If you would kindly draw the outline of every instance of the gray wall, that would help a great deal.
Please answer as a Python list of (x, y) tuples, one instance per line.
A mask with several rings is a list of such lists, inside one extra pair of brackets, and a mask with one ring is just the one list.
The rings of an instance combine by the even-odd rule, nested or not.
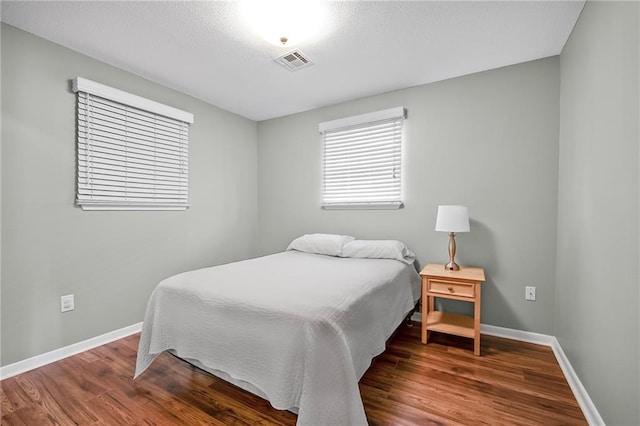
[[(182, 271), (254, 256), (256, 248), (257, 222), (257, 127), (255, 122), (222, 110), (6, 25), (2, 23), (2, 177), (2, 281), (1, 316), (2, 366), (142, 321), (150, 291), (163, 278)], [(75, 188), (75, 94), (70, 91), (69, 80), (81, 76), (194, 113), (195, 121), (190, 130), (190, 209), (185, 212), (86, 212), (74, 206)], [(60, 295), (75, 293), (76, 311), (60, 314)]]
[(638, 263), (639, 143), (639, 47), (638, 36), (639, 14), (637, 2), (588, 2), (561, 55), (561, 77), (557, 286), (554, 333), (604, 420), (608, 424), (640, 424), (639, 401), (639, 284), (640, 280)]
[[(294, 115), (258, 123), (258, 230), (258, 253), (263, 254), (281, 251), (295, 236), (312, 232), (347, 233), (360, 238), (392, 238), (402, 240), (415, 251), (421, 264), (447, 261), (447, 235), (433, 231), (438, 204), (460, 203), (470, 207), (471, 233), (458, 235), (458, 264), (484, 266), (487, 277), (483, 290), (482, 323), (550, 334), (553, 329), (556, 245), (558, 138), (559, 124), (559, 59), (555, 57), (426, 85), (410, 88)], [(320, 209), (320, 171), (321, 145), (318, 129), (319, 122), (386, 108), (403, 105), (409, 112), (405, 122), (404, 209), (392, 211), (326, 211)], [(537, 286), (537, 302), (524, 301), (525, 284)]]

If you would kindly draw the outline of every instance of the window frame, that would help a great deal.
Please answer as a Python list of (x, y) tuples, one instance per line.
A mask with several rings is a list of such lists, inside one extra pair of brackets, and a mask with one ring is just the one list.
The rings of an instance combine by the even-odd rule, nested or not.
[[(319, 130), (322, 139), (321, 180), (321, 208), (327, 210), (386, 210), (403, 208), (404, 204), (402, 200), (403, 190), (402, 168), (404, 145), (404, 121), (407, 115), (405, 107), (396, 107), (320, 123)], [(367, 200), (358, 200), (353, 197), (349, 200), (331, 201), (331, 197), (327, 195), (327, 185), (333, 185), (335, 189), (335, 183), (328, 183), (327, 161), (335, 161), (335, 157), (328, 160), (328, 145), (336, 142), (328, 142), (327, 135), (334, 134), (338, 140), (340, 132), (344, 135), (352, 134), (362, 129), (368, 129), (373, 131), (374, 127), (383, 125), (385, 123), (392, 123), (400, 129), (394, 129), (393, 140), (380, 148), (394, 150), (393, 158), (385, 166), (393, 168), (393, 178), (384, 181), (385, 184), (392, 184), (393, 195)], [(362, 149), (363, 154), (375, 155), (374, 151), (370, 149)], [(357, 158), (361, 161), (370, 162), (372, 158), (366, 159), (366, 155)], [(336, 180), (345, 180), (346, 176), (335, 177)], [(365, 185), (374, 185), (373, 180), (369, 180)], [(367, 180), (363, 176), (359, 176), (360, 181)], [(346, 193), (350, 190), (342, 188)], [(335, 149), (335, 145), (330, 149)]]
[[(188, 209), (188, 135), (189, 125), (194, 122), (193, 114), (77, 76), (72, 82), (72, 90), (77, 93), (77, 131), (76, 204), (84, 210), (183, 210)], [(126, 130), (113, 132), (100, 138), (91, 131), (96, 123), (113, 125)], [(153, 162), (153, 167), (146, 166), (144, 171), (140, 172), (133, 159), (118, 152), (136, 150), (143, 162)], [(142, 143), (133, 142), (135, 132), (145, 134)], [(162, 167), (172, 170), (162, 177)], [(101, 145), (101, 154), (91, 155), (99, 150), (97, 145)], [(96, 189), (107, 185), (109, 189), (101, 190)], [(132, 122), (139, 128), (133, 130)]]

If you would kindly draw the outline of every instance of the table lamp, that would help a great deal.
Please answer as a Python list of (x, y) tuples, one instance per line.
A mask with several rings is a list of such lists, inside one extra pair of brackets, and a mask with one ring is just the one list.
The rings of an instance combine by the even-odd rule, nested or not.
[(445, 265), (445, 269), (456, 271), (460, 269), (454, 260), (456, 251), (455, 236), (455, 232), (470, 232), (468, 209), (466, 206), (452, 205), (440, 205), (438, 208), (435, 230), (449, 233), (449, 244), (448, 248), (450, 261)]

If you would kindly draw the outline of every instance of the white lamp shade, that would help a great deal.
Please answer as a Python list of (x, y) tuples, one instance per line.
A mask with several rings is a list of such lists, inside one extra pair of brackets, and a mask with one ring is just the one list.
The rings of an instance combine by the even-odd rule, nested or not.
[(470, 230), (468, 209), (466, 206), (452, 205), (443, 205), (438, 206), (438, 210), (435, 228), (436, 231), (449, 232), (469, 232)]

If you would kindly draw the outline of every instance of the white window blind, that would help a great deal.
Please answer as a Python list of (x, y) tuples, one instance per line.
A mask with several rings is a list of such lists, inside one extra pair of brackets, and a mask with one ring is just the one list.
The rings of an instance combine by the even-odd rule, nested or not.
[(77, 129), (77, 194), (76, 203), (86, 210), (185, 210), (188, 206), (188, 136), (189, 124), (193, 122), (192, 114), (78, 77), (74, 81), (74, 91), (78, 92)]
[(403, 206), (401, 198), (402, 129), (405, 116), (404, 108), (398, 107), (371, 113), (320, 123), (319, 130), (323, 137), (322, 175), (322, 209), (397, 209)]

